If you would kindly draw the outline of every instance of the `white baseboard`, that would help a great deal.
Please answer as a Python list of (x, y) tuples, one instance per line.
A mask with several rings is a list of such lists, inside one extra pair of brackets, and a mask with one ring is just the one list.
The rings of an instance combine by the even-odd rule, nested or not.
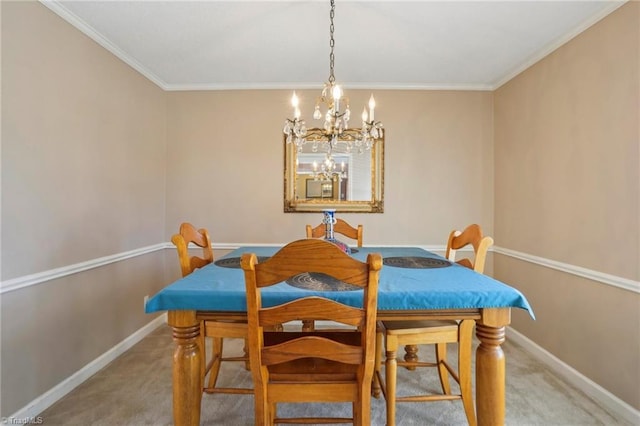
[[(583, 392), (598, 402), (614, 416), (627, 421), (632, 424), (640, 424), (640, 411), (636, 409), (611, 393), (550, 353), (513, 328), (508, 327), (508, 340), (513, 342), (524, 348), (528, 353)], [(20, 419), (35, 418), (42, 412), (125, 352), (161, 325), (167, 322), (166, 312), (138, 330), (124, 340), (59, 384), (34, 400), (8, 418)]]
[(38, 397), (12, 415), (6, 418), (11, 419), (22, 419), (35, 418), (46, 409), (62, 398), (74, 389), (129, 349), (161, 325), (167, 322), (167, 314), (164, 313), (153, 320), (113, 347), (109, 350), (51, 389)]
[(640, 410), (636, 409), (579, 372), (522, 334), (510, 327), (507, 332), (507, 340), (515, 343), (522, 347), (530, 354), (539, 361), (547, 366), (557, 374), (574, 386), (602, 405), (610, 414), (617, 418), (626, 420), (631, 424), (640, 425)]

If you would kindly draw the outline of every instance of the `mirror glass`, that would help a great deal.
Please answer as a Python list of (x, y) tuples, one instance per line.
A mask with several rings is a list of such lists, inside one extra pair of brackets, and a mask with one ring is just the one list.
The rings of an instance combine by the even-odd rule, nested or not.
[(324, 209), (331, 208), (339, 212), (364, 212), (383, 213), (384, 151), (384, 138), (376, 139), (371, 149), (360, 152), (355, 148), (349, 153), (346, 148), (347, 144), (339, 142), (332, 150), (333, 166), (326, 167), (327, 151), (326, 143), (307, 142), (299, 148), (293, 143), (284, 143), (285, 157), (284, 212), (320, 212)]

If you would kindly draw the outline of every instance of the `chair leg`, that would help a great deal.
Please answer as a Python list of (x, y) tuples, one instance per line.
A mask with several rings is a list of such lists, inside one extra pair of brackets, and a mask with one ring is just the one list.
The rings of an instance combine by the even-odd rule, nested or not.
[(273, 426), (275, 424), (275, 420), (277, 416), (277, 404), (275, 403), (271, 403), (273, 404), (269, 404), (269, 426)]
[(216, 384), (221, 364), (223, 349), (223, 338), (216, 337), (212, 339), (213, 341), (213, 351), (212, 355), (213, 361), (210, 371), (209, 375), (208, 388), (214, 388)]
[(382, 360), (383, 344), (383, 334), (380, 330), (376, 332), (375, 361), (373, 378), (372, 385), (372, 395), (376, 398), (380, 398), (381, 389), (381, 385), (380, 380)]
[(397, 364), (397, 348), (398, 346), (396, 337), (386, 335), (386, 361), (385, 365), (386, 369), (385, 373), (386, 391), (387, 422), (387, 426), (395, 426), (396, 396)]
[(439, 377), (442, 389), (444, 394), (449, 395), (451, 394), (450, 384), (448, 371), (446, 367), (445, 363), (447, 359), (447, 343), (439, 343), (435, 345), (436, 359)]
[(459, 382), (462, 400), (463, 405), (468, 422), (470, 426), (476, 426), (477, 422), (472, 391), (471, 362), (472, 356), (472, 339), (474, 324), (474, 320), (463, 320), (459, 325), (458, 360), (458, 368)]
[(366, 426), (370, 426), (371, 402), (371, 384), (362, 383), (361, 387), (359, 391), (359, 402), (354, 406), (355, 410), (353, 411), (354, 423), (359, 425)]
[(249, 351), (249, 347), (248, 338), (245, 338), (244, 341), (243, 353), (246, 358), (245, 365), (245, 370), (250, 371), (250, 364)]
[(266, 401), (266, 396), (265, 394), (266, 390), (261, 388), (262, 387), (256, 385), (254, 395), (254, 404), (255, 426), (265, 426), (272, 425), (274, 417), (272, 404), (268, 404)]

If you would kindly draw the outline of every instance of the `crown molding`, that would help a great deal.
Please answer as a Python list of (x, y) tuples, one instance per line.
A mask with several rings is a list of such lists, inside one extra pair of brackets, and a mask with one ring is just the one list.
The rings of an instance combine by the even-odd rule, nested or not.
[(159, 87), (166, 91), (167, 84), (160, 78), (151, 72), (141, 64), (101, 35), (97, 32), (89, 25), (84, 21), (66, 8), (56, 0), (39, 0), (39, 2), (97, 43), (111, 53), (151, 81)]
[[(204, 84), (172, 84), (168, 83), (148, 69), (97, 32), (87, 23), (65, 7), (58, 0), (37, 0), (42, 4), (118, 58), (165, 91), (221, 91), (244, 90), (269, 90), (322, 89), (321, 85), (317, 83), (228, 83)], [(425, 91), (492, 91), (497, 87), (492, 84), (465, 84), (451, 83), (439, 84), (417, 83), (406, 84), (394, 83), (371, 83), (343, 82), (342, 84), (346, 89), (363, 90), (402, 90)]]
[[(243, 90), (322, 90), (321, 86), (315, 83), (225, 83), (223, 84), (165, 84), (162, 88), (166, 91), (220, 91)], [(397, 90), (420, 91), (492, 91), (494, 86), (483, 84), (441, 84), (437, 85), (429, 84), (400, 84), (378, 83), (357, 83), (341, 82), (341, 86), (347, 90)]]
[(562, 46), (611, 13), (629, 1), (627, 0), (609, 0), (611, 4), (589, 19), (583, 22), (571, 32), (566, 34), (533, 55), (520, 64), (510, 72), (494, 83), (490, 85), (492, 91), (496, 90), (509, 81)]

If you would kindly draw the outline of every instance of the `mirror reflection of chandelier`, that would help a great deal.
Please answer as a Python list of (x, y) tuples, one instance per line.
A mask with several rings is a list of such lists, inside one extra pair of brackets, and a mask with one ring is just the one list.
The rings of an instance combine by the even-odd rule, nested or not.
[(313, 163), (313, 171), (312, 175), (314, 180), (320, 180), (325, 181), (329, 180), (332, 181), (336, 179), (347, 179), (347, 171), (345, 168), (345, 162), (342, 162), (338, 168), (333, 158), (327, 158), (326, 160), (319, 164), (315, 160)]
[(325, 168), (327, 172), (335, 171), (335, 164), (332, 154), (334, 149), (349, 153), (355, 149), (356, 152), (361, 153), (371, 148), (377, 139), (383, 137), (383, 126), (381, 122), (375, 120), (375, 100), (372, 94), (369, 101), (369, 112), (365, 107), (362, 114), (362, 128), (349, 128), (348, 123), (351, 115), (348, 98), (344, 96), (341, 87), (335, 83), (334, 68), (334, 29), (335, 1), (331, 0), (330, 23), (330, 73), (328, 81), (324, 85), (321, 95), (317, 98), (313, 118), (318, 120), (324, 118), (320, 107), (326, 107), (323, 127), (307, 129), (304, 120), (300, 118), (299, 100), (294, 90), (291, 102), (294, 109), (294, 119), (286, 119), (283, 131), (286, 136), (286, 143), (295, 143), (298, 152), (302, 152), (302, 146), (307, 143), (313, 143), (312, 152), (316, 152), (321, 145), (327, 153)]

